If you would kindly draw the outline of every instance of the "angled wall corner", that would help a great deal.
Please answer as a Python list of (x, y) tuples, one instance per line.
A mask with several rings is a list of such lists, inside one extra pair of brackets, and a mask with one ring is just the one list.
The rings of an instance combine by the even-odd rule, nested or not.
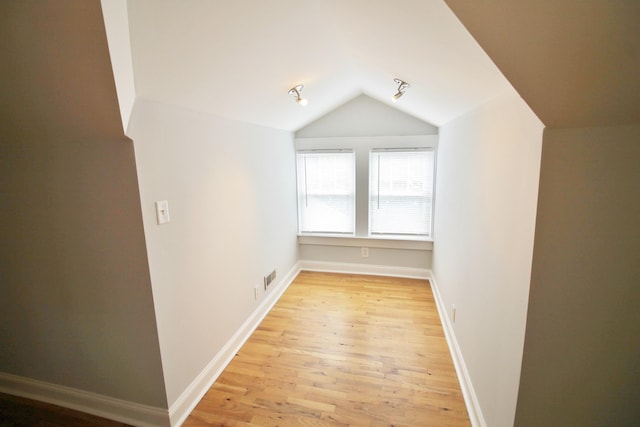
[(0, 33), (3, 62), (11, 65), (0, 68), (0, 90), (5, 101), (1, 104), (0, 127), (3, 133), (3, 141), (9, 143), (31, 139), (44, 141), (115, 140), (123, 138), (122, 124), (118, 113), (119, 109), (100, 6), (98, 0), (78, 3), (50, 1), (3, 2), (0, 6), (1, 20)]
[[(134, 143), (145, 236), (167, 397), (170, 408), (182, 407), (186, 396), (197, 395), (190, 391), (210, 365), (227, 346), (229, 340), (252, 314), (258, 304), (271, 294), (271, 289), (263, 290), (262, 281), (266, 272), (278, 270), (279, 280), (297, 263), (296, 226), (295, 161), (291, 132), (249, 124), (154, 101), (138, 98), (135, 103), (130, 128)], [(172, 221), (158, 226), (154, 202), (159, 200), (168, 200)]]
[(637, 288), (640, 281), (639, 255), (640, 251), (640, 171), (637, 162), (640, 157), (640, 126), (563, 129), (546, 129), (544, 136), (531, 283), (522, 369), (515, 425), (521, 427), (530, 426), (591, 425), (632, 426), (639, 420), (640, 346), (640, 293)]
[[(41, 385), (39, 392), (46, 394), (48, 390), (73, 390), (66, 396), (91, 395), (103, 403), (112, 400), (148, 409), (169, 419), (145, 242), (133, 144), (123, 133), (100, 5), (100, 1), (40, 1), (0, 2), (0, 54), (8, 66), (0, 68), (0, 82), (5, 100), (0, 105), (0, 193), (8, 209), (0, 209), (0, 247), (4, 248), (0, 263), (0, 373), (26, 379)], [(56, 400), (57, 404), (73, 407), (73, 403)], [(44, 401), (52, 396), (34, 395)]]
[(108, 42), (109, 50), (120, 110), (121, 118), (124, 132), (127, 133), (129, 123), (136, 95), (132, 59), (130, 39), (127, 0), (101, 0), (104, 23)]
[[(479, 405), (479, 426), (511, 427), (514, 418), (523, 350), (533, 248), (543, 125), (516, 93), (494, 100), (440, 127), (433, 260), (433, 274), (460, 352), (458, 359), (463, 360)], [(454, 304), (456, 308), (455, 322), (451, 311)]]

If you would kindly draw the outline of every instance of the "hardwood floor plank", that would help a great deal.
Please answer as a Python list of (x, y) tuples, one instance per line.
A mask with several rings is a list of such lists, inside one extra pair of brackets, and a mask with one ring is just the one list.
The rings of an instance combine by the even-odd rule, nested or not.
[(421, 280), (345, 274), (302, 272), (280, 299), (185, 422), (184, 426), (218, 425), (223, 426), (293, 426), (297, 427), (350, 426), (374, 427), (381, 426), (470, 426), (469, 420), (432, 294), (427, 281)]

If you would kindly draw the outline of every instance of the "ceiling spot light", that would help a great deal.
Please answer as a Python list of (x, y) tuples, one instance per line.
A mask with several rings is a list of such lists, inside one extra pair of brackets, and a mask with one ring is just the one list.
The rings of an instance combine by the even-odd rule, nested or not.
[(399, 98), (403, 96), (407, 88), (411, 87), (408, 83), (399, 79), (395, 78), (394, 80), (398, 85), (397, 93), (393, 94), (392, 101), (395, 103)]
[(301, 92), (304, 86), (305, 85), (298, 85), (288, 90), (288, 94), (293, 96), (296, 97), (296, 102), (302, 106), (306, 106), (308, 102), (307, 99), (301, 97)]

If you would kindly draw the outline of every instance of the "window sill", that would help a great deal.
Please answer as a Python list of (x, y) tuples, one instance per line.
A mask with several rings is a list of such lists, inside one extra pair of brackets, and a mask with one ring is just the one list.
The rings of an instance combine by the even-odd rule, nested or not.
[(403, 249), (429, 251), (433, 249), (433, 241), (429, 239), (421, 238), (376, 237), (364, 236), (321, 235), (306, 234), (304, 235), (298, 235), (298, 243), (305, 245), (341, 246), (350, 247), (363, 247), (393, 249)]

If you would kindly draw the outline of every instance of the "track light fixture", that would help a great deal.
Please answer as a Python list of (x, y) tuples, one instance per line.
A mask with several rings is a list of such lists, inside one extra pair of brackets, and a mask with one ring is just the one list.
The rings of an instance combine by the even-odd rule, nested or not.
[(296, 102), (302, 106), (306, 106), (308, 102), (307, 99), (301, 97), (301, 92), (304, 86), (305, 85), (298, 85), (288, 90), (288, 94), (293, 96), (296, 97)]
[(398, 85), (397, 93), (393, 94), (392, 101), (395, 102), (401, 97), (404, 95), (406, 89), (410, 87), (410, 85), (406, 82), (396, 78), (394, 78), (394, 80)]

